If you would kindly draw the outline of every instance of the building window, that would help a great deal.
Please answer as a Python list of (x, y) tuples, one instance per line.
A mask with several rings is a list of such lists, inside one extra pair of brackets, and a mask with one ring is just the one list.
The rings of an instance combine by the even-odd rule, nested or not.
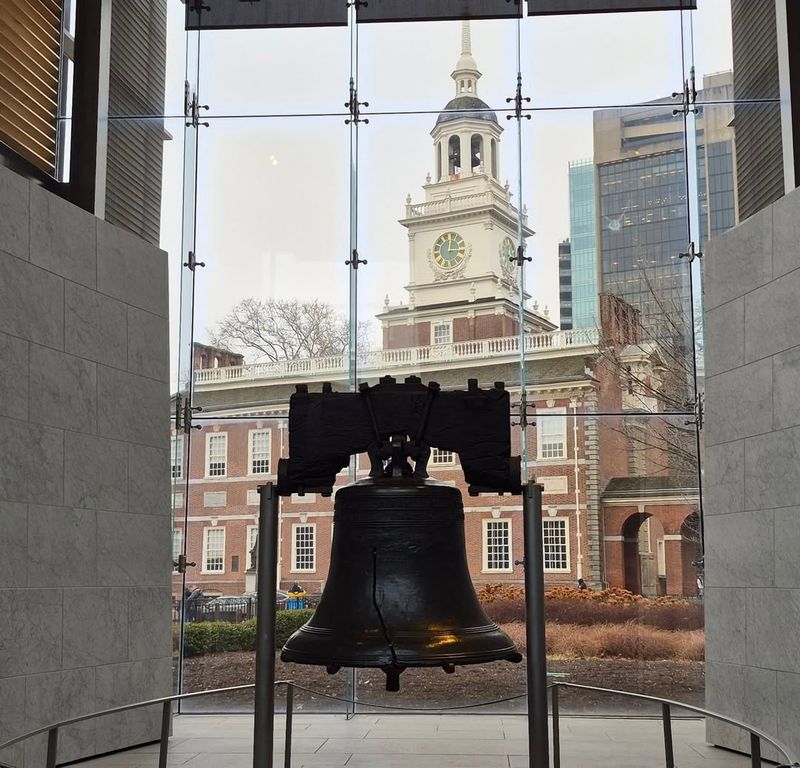
[(434, 345), (450, 343), (452, 340), (452, 324), (448, 322), (444, 323), (435, 323), (432, 327), (432, 342)]
[(182, 530), (177, 528), (172, 530), (172, 548), (173, 568), (173, 572), (178, 572), (178, 561), (179, 557), (182, 553)]
[(542, 520), (543, 532), (544, 564), (545, 571), (569, 571), (569, 563), (568, 522), (566, 518), (554, 518)]
[(206, 450), (206, 477), (224, 477), (227, 473), (227, 433), (213, 433), (207, 435)]
[(292, 543), (293, 547), (292, 558), (292, 571), (315, 571), (315, 532), (316, 524), (297, 524), (292, 526)]
[(431, 465), (450, 465), (455, 463), (455, 455), (453, 452), (437, 448), (433, 448), (431, 454)]
[(181, 479), (183, 476), (182, 468), (183, 464), (183, 438), (180, 434), (171, 438), (170, 458), (171, 472), (172, 479)]
[(270, 470), (271, 438), (271, 432), (267, 429), (259, 429), (249, 431), (249, 457), (248, 464), (250, 474), (268, 474)]
[(202, 571), (206, 573), (224, 573), (225, 546), (225, 528), (204, 528), (203, 556)]
[(503, 571), (508, 572), (512, 570), (511, 536), (511, 520), (505, 519), (495, 520), (483, 520), (483, 571)]
[(566, 457), (566, 408), (551, 408), (549, 409), (541, 409), (537, 411), (538, 453), (538, 459), (554, 459)]
[(258, 532), (258, 526), (252, 525), (247, 527), (247, 553), (246, 558), (247, 566), (247, 570), (255, 570), (256, 558), (254, 550), (256, 543)]

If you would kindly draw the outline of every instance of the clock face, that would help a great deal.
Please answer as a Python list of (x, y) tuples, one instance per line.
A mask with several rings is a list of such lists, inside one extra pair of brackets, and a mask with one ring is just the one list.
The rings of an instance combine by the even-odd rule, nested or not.
[(503, 271), (507, 274), (513, 273), (516, 265), (512, 260), (515, 258), (515, 247), (513, 242), (510, 238), (506, 238), (502, 241), (501, 248), (501, 264)]
[(453, 232), (448, 232), (441, 235), (436, 241), (433, 248), (433, 258), (436, 264), (442, 269), (451, 269), (459, 265), (464, 261), (466, 254), (466, 247), (464, 239), (458, 234)]

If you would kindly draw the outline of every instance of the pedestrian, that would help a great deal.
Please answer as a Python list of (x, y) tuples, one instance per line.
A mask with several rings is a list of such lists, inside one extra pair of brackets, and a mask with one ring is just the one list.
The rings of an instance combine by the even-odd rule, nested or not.
[(589, 588), (584, 579), (582, 578), (578, 578), (577, 583), (579, 590), (584, 591), (584, 590), (588, 590)]

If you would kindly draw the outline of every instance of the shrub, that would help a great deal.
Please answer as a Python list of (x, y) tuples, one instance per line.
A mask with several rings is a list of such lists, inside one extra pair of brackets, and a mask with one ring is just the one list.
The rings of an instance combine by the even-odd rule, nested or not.
[[(233, 651), (255, 651), (257, 634), (255, 618), (238, 623), (220, 621), (208, 622), (191, 622), (186, 624), (184, 637), (186, 655), (190, 656)], [(310, 608), (301, 610), (284, 610), (276, 613), (276, 647), (281, 648), (290, 635), (306, 622), (314, 613)]]

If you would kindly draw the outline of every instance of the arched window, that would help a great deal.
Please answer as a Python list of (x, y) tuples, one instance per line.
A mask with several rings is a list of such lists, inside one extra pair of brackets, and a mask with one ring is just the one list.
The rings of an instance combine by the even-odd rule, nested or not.
[(473, 174), (479, 173), (483, 172), (483, 137), (479, 134), (473, 134), (471, 138), (471, 170)]
[(448, 144), (449, 158), (449, 173), (450, 177), (460, 174), (461, 170), (461, 153), (460, 140), (458, 136), (454, 135), (450, 137)]
[(460, 82), (460, 91), (463, 92), (465, 91), (465, 82), (466, 81), (462, 80)]
[(441, 181), (442, 171), (442, 152), (441, 141), (436, 143), (436, 178), (437, 182)]
[(472, 80), (470, 79), (468, 80), (467, 81), (467, 91), (471, 93), (473, 90)]
[(493, 137), (491, 140), (491, 173), (492, 177), (496, 179), (498, 178), (497, 161), (497, 145), (496, 141)]

